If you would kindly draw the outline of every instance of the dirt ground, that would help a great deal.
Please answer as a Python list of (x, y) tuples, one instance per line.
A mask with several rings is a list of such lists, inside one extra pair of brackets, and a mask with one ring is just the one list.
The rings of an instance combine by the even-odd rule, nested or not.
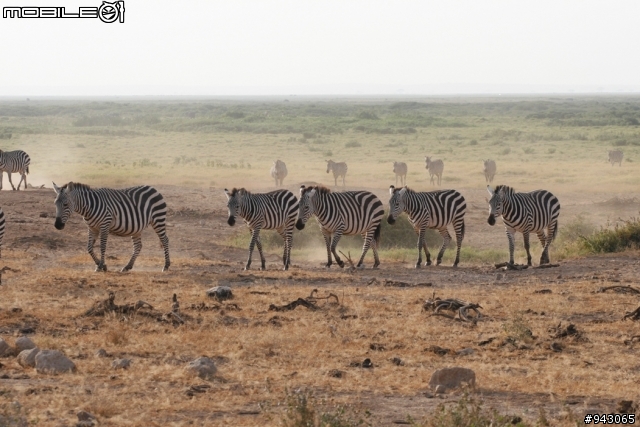
[[(463, 259), (458, 269), (443, 266), (414, 270), (410, 264), (384, 262), (379, 270), (367, 269), (350, 274), (339, 270), (325, 270), (320, 263), (295, 258), (290, 272), (280, 272), (280, 256), (269, 254), (267, 271), (241, 271), (248, 251), (224, 245), (235, 229), (226, 225), (226, 203), (222, 190), (158, 186), (169, 206), (168, 230), (172, 260), (170, 272), (161, 273), (162, 251), (152, 229), (144, 232), (142, 253), (131, 273), (116, 272), (127, 263), (132, 249), (130, 239), (110, 237), (107, 253), (108, 273), (96, 273), (86, 249), (87, 231), (80, 217), (75, 214), (62, 232), (54, 229), (54, 190), (2, 191), (0, 202), (8, 221), (0, 264), (18, 270), (4, 272), (0, 289), (0, 336), (12, 344), (14, 338), (26, 332), (40, 347), (62, 349), (78, 366), (78, 373), (51, 377), (21, 368), (13, 359), (0, 359), (0, 403), (19, 401), (26, 417), (40, 425), (72, 425), (77, 411), (84, 408), (98, 416), (99, 425), (280, 425), (283, 409), (277, 405), (288, 390), (306, 389), (326, 399), (325, 405), (346, 403), (372, 412), (372, 425), (389, 425), (427, 418), (439, 404), (459, 400), (460, 394), (435, 396), (428, 390), (428, 378), (437, 367), (462, 366), (476, 370), (478, 384), (474, 394), (488, 406), (535, 421), (541, 408), (556, 426), (569, 423), (570, 414), (612, 413), (620, 400), (639, 401), (639, 346), (625, 342), (640, 334), (637, 324), (621, 317), (638, 306), (638, 295), (595, 292), (602, 286), (637, 284), (640, 273), (639, 253), (632, 252), (564, 261), (556, 268), (501, 272), (490, 265), (467, 265)], [(115, 290), (117, 303), (144, 300), (167, 312), (174, 292), (193, 322), (176, 327), (144, 319), (86, 318), (80, 314)], [(638, 214), (632, 195), (615, 205), (610, 194), (558, 195), (562, 203), (561, 224), (581, 214), (597, 225)], [(465, 190), (468, 206), (466, 244), (494, 248), (507, 247), (503, 228), (487, 226), (486, 190)], [(443, 298), (454, 297), (480, 303), (487, 317), (475, 326), (422, 312), (421, 305), (434, 292)], [(309, 294), (313, 288), (338, 294), (342, 307), (325, 306), (319, 313), (301, 308), (275, 316), (266, 307), (286, 303)], [(204, 381), (183, 377), (182, 365), (203, 354), (218, 361), (218, 376), (201, 395), (184, 391)], [(206, 298), (204, 290), (217, 285), (231, 285), (239, 311)], [(114, 371), (93, 353), (103, 347), (114, 357), (132, 357), (135, 363), (128, 371)], [(526, 324), (535, 336), (520, 343), (504, 344), (505, 324)], [(583, 337), (551, 338), (550, 327), (573, 324)], [(369, 357), (375, 365), (371, 370), (350, 367), (351, 362)], [(333, 368), (347, 372), (344, 379), (329, 378), (325, 373)], [(427, 350), (434, 344), (453, 351), (443, 356)], [(464, 347), (475, 351), (466, 357), (454, 354)], [(401, 367), (389, 362), (393, 356), (404, 360)], [(382, 191), (376, 191), (385, 203), (389, 197)], [(422, 286), (392, 286), (401, 282)], [(559, 342), (561, 352), (549, 347)], [(495, 343), (479, 344), (494, 337)]]

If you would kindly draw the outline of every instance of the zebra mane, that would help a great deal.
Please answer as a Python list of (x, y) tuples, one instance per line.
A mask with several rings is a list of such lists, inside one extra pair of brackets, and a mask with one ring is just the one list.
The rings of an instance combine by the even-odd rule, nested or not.
[(497, 185), (495, 188), (494, 192), (498, 193), (498, 192), (502, 191), (505, 193), (509, 194), (514, 192), (514, 190), (513, 188), (506, 185)]
[(92, 188), (88, 185), (79, 183), (69, 182), (61, 187), (61, 189), (67, 189), (68, 191), (79, 190), (89, 190)]
[(231, 191), (230, 196), (233, 197), (237, 195), (238, 193), (241, 195), (250, 195), (251, 193), (247, 190), (244, 188), (233, 188)]
[(327, 194), (332, 193), (330, 189), (324, 186), (320, 185), (315, 185), (317, 186), (310, 186), (303, 188), (301, 194), (304, 194), (312, 190), (316, 190), (318, 193), (323, 194)]

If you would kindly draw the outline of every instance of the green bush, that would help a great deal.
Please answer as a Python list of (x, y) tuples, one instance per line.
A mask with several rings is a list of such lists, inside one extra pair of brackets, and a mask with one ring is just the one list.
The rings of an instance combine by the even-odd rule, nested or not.
[(618, 223), (612, 228), (602, 228), (589, 236), (582, 236), (582, 244), (585, 249), (593, 253), (601, 253), (620, 252), (629, 249), (636, 249), (640, 248), (640, 218), (633, 218)]

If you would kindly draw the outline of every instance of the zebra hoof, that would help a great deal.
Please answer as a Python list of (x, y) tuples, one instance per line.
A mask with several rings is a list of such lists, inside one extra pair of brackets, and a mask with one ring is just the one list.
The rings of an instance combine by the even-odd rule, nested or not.
[(344, 264), (345, 265), (343, 261), (339, 260), (341, 261), (337, 261), (338, 264), (340, 268), (344, 268)]
[(432, 262), (431, 261), (427, 261), (426, 263), (425, 261), (425, 266), (431, 266), (432, 264)]
[(121, 272), (127, 272), (131, 270), (132, 268), (133, 267), (128, 265), (124, 267), (121, 270)]
[(107, 266), (105, 265), (101, 265), (103, 266), (98, 265), (95, 270), (97, 272), (103, 271), (106, 272), (107, 270)]
[(421, 262), (420, 260), (417, 264), (416, 262), (415, 268), (417, 269), (421, 269), (422, 265), (421, 267)]

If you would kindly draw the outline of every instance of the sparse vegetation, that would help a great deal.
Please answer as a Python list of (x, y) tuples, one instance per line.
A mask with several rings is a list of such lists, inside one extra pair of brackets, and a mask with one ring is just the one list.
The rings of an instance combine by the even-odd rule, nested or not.
[(635, 217), (628, 220), (619, 221), (612, 227), (604, 227), (591, 235), (581, 236), (583, 245), (585, 249), (592, 253), (605, 253), (618, 252), (631, 249), (636, 249), (640, 247), (640, 218)]

